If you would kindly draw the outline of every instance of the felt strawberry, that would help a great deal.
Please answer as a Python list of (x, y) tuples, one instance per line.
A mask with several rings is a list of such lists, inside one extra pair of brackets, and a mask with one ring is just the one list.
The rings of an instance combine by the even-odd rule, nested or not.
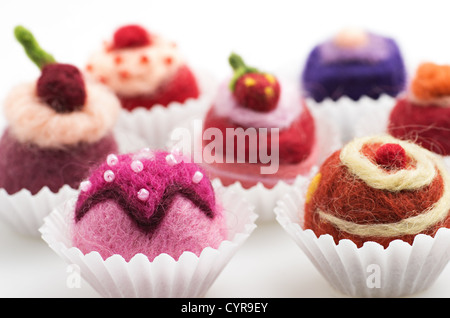
[(36, 91), (38, 96), (53, 109), (58, 112), (63, 113), (81, 109), (85, 102), (86, 98), (86, 93), (85, 84), (81, 73), (78, 68), (72, 65), (68, 64), (57, 63), (53, 56), (43, 50), (39, 45), (31, 32), (22, 26), (17, 26), (14, 31), (15, 37), (23, 46), (27, 55), (41, 70), (41, 74), (37, 81)]
[(280, 86), (276, 77), (270, 74), (263, 72), (261, 72), (255, 68), (247, 66), (239, 55), (232, 53), (229, 58), (229, 62), (234, 71), (234, 75), (230, 83), (230, 88), (238, 103), (244, 107), (261, 112), (268, 112), (276, 108), (280, 95)]
[(113, 37), (113, 43), (112, 48), (115, 49), (131, 48), (143, 46), (151, 44), (151, 37), (149, 33), (142, 27), (138, 25), (125, 25), (116, 30)]

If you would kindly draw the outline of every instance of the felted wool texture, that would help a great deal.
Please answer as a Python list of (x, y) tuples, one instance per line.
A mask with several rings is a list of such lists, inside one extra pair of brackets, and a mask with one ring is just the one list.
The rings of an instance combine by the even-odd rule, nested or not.
[[(383, 47), (374, 48), (374, 50), (380, 49), (388, 51), (387, 58), (371, 60), (366, 58), (348, 60), (344, 59), (340, 61), (336, 59), (331, 62), (326, 63), (322, 54), (322, 44), (315, 46), (307, 58), (301, 77), (302, 88), (306, 96), (312, 98), (317, 102), (321, 102), (328, 98), (335, 101), (344, 96), (356, 101), (365, 96), (369, 97), (373, 99), (377, 99), (384, 94), (395, 97), (404, 90), (406, 82), (406, 73), (403, 58), (397, 44), (393, 39), (385, 38)], [(370, 55), (375, 54), (371, 51)]]
[[(74, 236), (80, 230), (82, 236), (86, 236), (85, 230), (90, 227), (108, 228), (111, 224), (101, 224), (104, 218), (96, 216), (98, 211), (95, 207), (110, 207), (106, 202), (113, 201), (113, 209), (130, 220), (133, 227), (129, 232), (140, 231), (146, 240), (151, 240), (155, 237), (170, 237), (170, 242), (153, 244), (164, 244), (182, 245), (191, 240), (187, 238), (197, 231), (207, 233), (200, 229), (209, 223), (211, 235), (223, 239), (223, 232), (217, 229), (224, 227), (225, 219), (222, 214), (222, 210), (216, 204), (215, 193), (209, 180), (199, 166), (194, 163), (189, 162), (184, 158), (165, 152), (145, 149), (137, 153), (114, 156), (112, 161), (109, 155), (107, 161), (98, 167), (83, 185), (77, 201), (74, 216)], [(178, 241), (176, 236), (166, 232), (171, 226), (165, 227), (166, 222), (170, 226), (172, 217), (177, 218), (178, 213), (172, 214), (172, 209), (182, 211), (183, 215), (188, 212), (191, 224), (186, 228), (177, 228), (178, 233), (193, 231)], [(113, 253), (129, 251), (130, 255), (134, 253), (133, 246), (136, 242), (132, 240), (124, 240), (124, 236), (118, 234), (110, 239), (123, 246), (127, 247), (121, 248)], [(91, 250), (95, 250), (97, 244), (102, 244), (109, 239), (110, 234), (93, 229), (96, 234), (92, 241)], [(113, 221), (120, 225), (123, 221), (119, 218)], [(196, 244), (187, 243), (187, 248)], [(142, 198), (143, 190), (147, 194)], [(201, 172), (202, 178), (197, 178)], [(180, 224), (187, 221), (183, 220)], [(185, 206), (194, 207), (194, 209)]]
[(448, 98), (450, 94), (450, 87), (449, 83), (450, 79), (450, 65), (440, 65), (433, 63), (421, 63), (419, 66), (414, 77), (411, 82), (410, 87), (411, 92), (417, 101), (421, 101), (427, 103), (439, 102), (442, 98), (446, 102), (447, 106), (450, 102)]
[(180, 51), (175, 43), (159, 35), (153, 33), (149, 35), (151, 40), (147, 45), (123, 48), (117, 48), (113, 39), (105, 41), (103, 47), (95, 51), (89, 58), (86, 65), (87, 74), (96, 80), (101, 82), (108, 86), (113, 92), (122, 97), (133, 97), (153, 95), (163, 84), (169, 82), (182, 66), (187, 65)]
[(33, 195), (46, 186), (52, 191), (56, 192), (66, 184), (76, 189), (82, 180), (88, 176), (92, 167), (103, 161), (109, 153), (117, 151), (118, 147), (114, 137), (111, 133), (94, 143), (88, 143), (82, 142), (78, 144), (57, 148), (46, 148), (30, 143), (22, 143), (11, 133), (10, 129), (6, 129), (3, 134), (0, 140), (0, 187), (5, 189), (8, 193), (12, 194), (24, 189), (28, 189)]
[(84, 80), (82, 75), (78, 68), (70, 64), (52, 63), (44, 66), (41, 71), (41, 75), (38, 79), (36, 86), (37, 95), (47, 104), (58, 112), (69, 112), (80, 109), (84, 106), (86, 99), (86, 90)]
[[(307, 107), (303, 105), (303, 110), (297, 117), (292, 120), (290, 126), (279, 130), (278, 142), (274, 143), (278, 146), (279, 158), (279, 164), (296, 164), (306, 159), (311, 153), (316, 141), (315, 130), (315, 123), (314, 118)], [(254, 148), (258, 155), (260, 150), (259, 134), (260, 130), (256, 128), (256, 134), (257, 146), (250, 145), (248, 141), (243, 145), (238, 145), (237, 138), (233, 141), (229, 138), (234, 138), (226, 131), (228, 127), (234, 130), (241, 129), (245, 130), (255, 127), (244, 126), (232, 121), (231, 118), (217, 115), (214, 105), (206, 115), (203, 127), (203, 132), (210, 128), (214, 128), (219, 129), (224, 137), (222, 149), (225, 150), (222, 154), (216, 154), (216, 156), (222, 156), (223, 162), (227, 162), (227, 156), (233, 162), (237, 162), (238, 154), (245, 153), (246, 162), (249, 162), (250, 153)], [(261, 143), (269, 148), (262, 153), (272, 153), (271, 145), (272, 145), (271, 129), (267, 129), (267, 141)], [(234, 142), (234, 155), (232, 158), (227, 152), (227, 144), (229, 145)], [(203, 146), (208, 145), (211, 141), (207, 140), (203, 140)], [(258, 160), (257, 163), (261, 163), (261, 158), (257, 155)], [(302, 108), (301, 103), (298, 108)]]
[(212, 107), (218, 117), (227, 117), (231, 121), (243, 127), (268, 128), (278, 128), (281, 130), (289, 127), (292, 123), (301, 113), (306, 106), (302, 102), (302, 97), (298, 88), (293, 82), (283, 79), (279, 79), (280, 85), (282, 87), (276, 108), (269, 112), (256, 111), (242, 106), (229, 88), (230, 78), (221, 83), (217, 91)]
[(12, 133), (21, 143), (32, 143), (44, 148), (58, 148), (85, 142), (94, 143), (100, 140), (110, 133), (117, 120), (121, 106), (117, 97), (104, 86), (94, 82), (86, 81), (86, 101), (81, 110), (68, 113), (58, 113), (38, 97), (36, 93), (36, 82), (24, 83), (13, 88), (9, 93), (4, 102), (4, 114)]
[[(350, 172), (349, 168), (341, 161), (341, 151), (337, 151), (324, 162), (310, 187), (305, 206), (304, 227), (313, 230), (317, 236), (324, 234), (330, 234), (337, 244), (342, 239), (350, 239), (359, 247), (367, 241), (375, 241), (386, 248), (393, 239), (400, 239), (411, 244), (418, 233), (407, 233), (409, 229), (404, 229), (404, 233), (397, 235), (371, 234), (371, 225), (380, 225), (388, 234), (392, 225), (407, 219), (423, 215), (435, 207), (442, 198), (446, 189), (448, 180), (444, 178), (440, 170), (429, 184), (413, 189), (395, 191), (375, 188), (369, 185), (364, 181)], [(424, 218), (420, 221), (426, 224), (429, 220), (433, 225), (424, 228), (420, 233), (433, 236), (440, 227), (450, 227), (450, 219), (448, 213), (450, 204), (446, 210), (446, 216), (435, 223), (429, 218)], [(364, 236), (350, 233), (336, 225), (340, 221), (366, 226)], [(365, 145), (364, 154), (373, 161), (380, 143)], [(408, 158), (406, 169), (415, 169), (414, 158)], [(338, 221), (334, 223), (334, 216)], [(325, 215), (330, 217), (325, 219)]]
[(188, 98), (199, 98), (200, 90), (195, 76), (189, 67), (185, 65), (182, 65), (169, 81), (164, 83), (152, 94), (131, 96), (118, 95), (119, 98), (124, 109), (131, 111), (136, 108), (143, 107), (150, 110), (154, 105), (168, 106), (172, 102), (184, 103)]
[(183, 252), (190, 251), (198, 256), (205, 247), (217, 248), (226, 237), (226, 229), (224, 225), (223, 215), (219, 214), (212, 220), (188, 199), (178, 194), (174, 199), (161, 224), (151, 233), (142, 231), (130, 217), (126, 211), (113, 200), (107, 200), (92, 207), (88, 213), (75, 226), (73, 238), (73, 244), (86, 254), (92, 251), (96, 251), (105, 259), (115, 254), (120, 254), (127, 262), (138, 253), (146, 255), (150, 261), (163, 252), (177, 260)]
[(438, 154), (446, 156), (450, 155), (450, 107), (445, 107), (431, 104), (426, 106), (415, 103), (406, 98), (402, 98), (397, 101), (395, 106), (392, 110), (389, 117), (387, 130), (393, 136), (400, 139), (411, 140), (425, 148)]

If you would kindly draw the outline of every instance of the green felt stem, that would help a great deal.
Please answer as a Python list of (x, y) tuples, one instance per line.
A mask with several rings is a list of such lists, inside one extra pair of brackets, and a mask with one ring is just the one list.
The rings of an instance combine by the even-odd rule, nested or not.
[(41, 69), (46, 65), (52, 63), (56, 62), (53, 56), (42, 49), (31, 32), (22, 26), (17, 26), (14, 30), (14, 34), (19, 43), (23, 46), (28, 57)]
[(229, 63), (233, 69), (234, 73), (229, 86), (232, 92), (233, 91), (234, 91), (236, 83), (240, 77), (247, 73), (257, 73), (260, 71), (259, 70), (253, 67), (251, 67), (247, 66), (242, 58), (238, 55), (234, 53), (230, 53), (232, 54), (229, 57)]

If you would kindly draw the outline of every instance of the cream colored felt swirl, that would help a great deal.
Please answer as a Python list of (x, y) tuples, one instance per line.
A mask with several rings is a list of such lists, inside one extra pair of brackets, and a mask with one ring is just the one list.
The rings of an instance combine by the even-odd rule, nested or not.
[[(414, 190), (430, 184), (436, 175), (435, 163), (432, 159), (435, 155), (412, 142), (402, 141), (387, 135), (380, 136), (372, 136), (355, 139), (342, 148), (340, 155), (340, 161), (349, 169), (350, 173), (362, 180), (372, 188), (393, 191), (410, 190)], [(413, 169), (403, 169), (393, 172), (389, 172), (373, 162), (360, 151), (365, 144), (370, 144), (372, 143), (397, 143), (403, 147), (407, 155), (415, 161), (416, 167)]]
[(115, 125), (121, 108), (120, 103), (116, 96), (104, 86), (96, 83), (86, 82), (87, 98), (82, 110), (69, 113), (59, 113), (40, 100), (36, 93), (36, 82), (20, 84), (11, 90), (4, 103), (4, 115), (9, 124), (9, 128), (16, 138), (22, 143), (29, 142), (45, 148), (57, 148), (82, 142), (92, 143), (98, 141), (109, 133)]
[[(323, 211), (319, 210), (316, 211), (322, 219), (332, 224), (342, 231), (362, 237), (374, 236), (375, 237), (393, 237), (405, 235), (414, 235), (420, 233), (442, 221), (447, 217), (450, 209), (450, 176), (446, 168), (440, 158), (424, 149), (406, 142), (400, 142), (396, 139), (389, 137), (370, 137), (361, 139), (367, 142), (396, 142), (406, 149), (404, 150), (416, 160), (419, 168), (419, 163), (424, 164), (423, 159), (432, 166), (432, 173), (427, 168), (426, 172), (434, 178), (438, 170), (443, 180), (443, 193), (440, 199), (429, 208), (418, 215), (404, 219), (398, 222), (382, 224), (359, 224), (338, 218)], [(430, 183), (429, 177), (413, 182), (410, 179), (405, 185), (410, 189), (418, 189), (421, 185), (426, 185)], [(423, 174), (413, 173), (414, 178)], [(406, 171), (412, 172), (415, 170), (410, 170), (402, 169)], [(378, 185), (379, 179), (374, 183)], [(355, 143), (360, 146), (360, 142)], [(410, 175), (408, 179), (413, 178)], [(392, 188), (392, 186), (388, 186), (387, 188)], [(371, 179), (369, 182), (373, 183)], [(428, 165), (423, 166), (428, 167)]]

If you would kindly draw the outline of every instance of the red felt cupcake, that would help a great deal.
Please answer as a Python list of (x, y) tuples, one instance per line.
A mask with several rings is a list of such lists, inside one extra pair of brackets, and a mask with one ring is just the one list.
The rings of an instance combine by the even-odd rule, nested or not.
[(156, 34), (150, 32), (141, 26), (132, 24), (120, 27), (114, 33), (111, 40), (105, 42), (102, 48), (93, 54), (89, 59), (86, 66), (86, 71), (99, 81), (110, 87), (120, 99), (123, 108), (130, 111), (140, 107), (149, 109), (156, 105), (168, 106), (172, 102), (184, 103), (188, 99), (194, 99), (199, 97), (200, 91), (197, 78), (182, 56), (176, 44)]
[(450, 250), (450, 177), (447, 168), (439, 156), (411, 142), (399, 140), (388, 135), (380, 135), (354, 139), (332, 155), (309, 177), (302, 180), (278, 203), (275, 211), (278, 221), (292, 237), (330, 284), (339, 292), (356, 297), (402, 297), (423, 291), (433, 284), (447, 264)]
[[(269, 189), (273, 187), (281, 180), (291, 184), (297, 175), (307, 172), (314, 163), (317, 157), (317, 141), (315, 120), (303, 101), (298, 90), (287, 81), (282, 81), (272, 74), (247, 66), (239, 55), (231, 54), (229, 61), (234, 71), (232, 79), (224, 82), (219, 89), (216, 97), (204, 120), (203, 133), (203, 155), (213, 176), (219, 177), (226, 186), (239, 181), (244, 188), (250, 188), (260, 183)], [(214, 141), (214, 152), (210, 151), (212, 142), (204, 136), (217, 132), (223, 137), (221, 142)]]
[(410, 85), (408, 94), (398, 100), (391, 112), (388, 121), (388, 132), (395, 137), (406, 140), (411, 140), (419, 144), (425, 148), (439, 154), (446, 156), (450, 155), (450, 66), (446, 65), (439, 65), (432, 63), (424, 63), (419, 66), (415, 75)]

